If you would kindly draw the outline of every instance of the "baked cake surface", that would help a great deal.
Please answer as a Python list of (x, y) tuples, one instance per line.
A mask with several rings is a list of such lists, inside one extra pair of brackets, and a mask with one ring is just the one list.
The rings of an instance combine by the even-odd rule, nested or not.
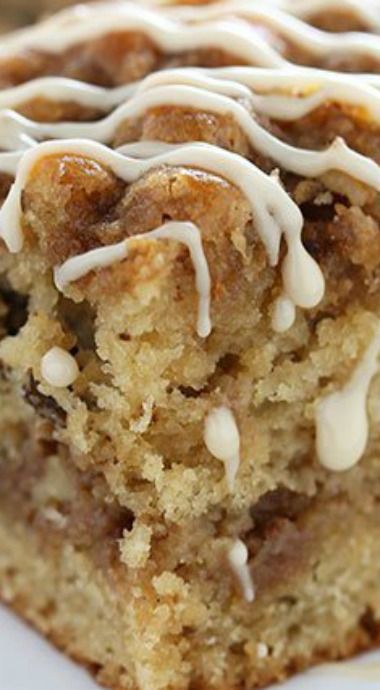
[(68, 653), (93, 669), (100, 683), (121, 690), (232, 690), (262, 687), (320, 661), (341, 658), (378, 644), (380, 625), (379, 559), (380, 521), (380, 282), (379, 5), (355, 2), (226, 2), (174, 5), (104, 1), (67, 10), (33, 27), (4, 37), (0, 45), (0, 224), (1, 428), (0, 479), (0, 597)]

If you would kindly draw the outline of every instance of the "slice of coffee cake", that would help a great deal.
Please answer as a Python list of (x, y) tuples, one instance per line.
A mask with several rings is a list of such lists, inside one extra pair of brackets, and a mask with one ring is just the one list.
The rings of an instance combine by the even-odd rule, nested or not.
[(322, 660), (341, 658), (378, 644), (380, 625), (380, 566), (377, 555), (380, 533), (380, 274), (379, 61), (378, 14), (365, 11), (355, 2), (311, 4), (307, 15), (299, 5), (248, 2), (154, 8), (126, 2), (83, 5), (3, 40), (0, 46), (0, 236), (0, 400), (0, 591), (2, 599), (73, 657), (92, 668), (100, 683), (122, 690), (230, 690), (261, 687)]

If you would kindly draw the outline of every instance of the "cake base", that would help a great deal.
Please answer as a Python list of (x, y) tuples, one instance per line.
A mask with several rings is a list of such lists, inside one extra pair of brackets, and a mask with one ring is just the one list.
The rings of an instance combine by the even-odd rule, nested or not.
[[(257, 601), (249, 606), (237, 598), (231, 607), (233, 615), (240, 615), (240, 626), (229, 613), (223, 622), (224, 630), (219, 639), (210, 635), (207, 649), (204, 641), (196, 643), (197, 631), (190, 629), (181, 633), (193, 637), (191, 654), (171, 660), (171, 672), (176, 680), (166, 687), (175, 690), (231, 690), (263, 687), (317, 663), (345, 658), (380, 645), (380, 598), (378, 587), (380, 564), (373, 559), (380, 536), (380, 517), (378, 509), (349, 520), (354, 510), (338, 499), (278, 529), (262, 544), (253, 565), (258, 591)], [(121, 607), (121, 591), (124, 585), (118, 568), (104, 572), (89, 554), (65, 542), (43, 540), (25, 524), (2, 511), (0, 517), (0, 594), (3, 601), (67, 654), (88, 668), (100, 684), (119, 690), (164, 688), (165, 666), (176, 633), (172, 627), (172, 640), (158, 637), (160, 603), (167, 597), (158, 597), (153, 610), (149, 601), (137, 610), (130, 591), (125, 597), (125, 608)], [(272, 554), (276, 554), (279, 569), (270, 571)], [(251, 640), (242, 644), (238, 638), (249, 639), (248, 626), (251, 630)], [(209, 680), (205, 672), (208, 663), (210, 669)], [(174, 601), (169, 617), (178, 605)], [(152, 643), (151, 650), (147, 645), (148, 637)], [(222, 670), (227, 658), (227, 671)], [(139, 609), (141, 620), (135, 619)]]

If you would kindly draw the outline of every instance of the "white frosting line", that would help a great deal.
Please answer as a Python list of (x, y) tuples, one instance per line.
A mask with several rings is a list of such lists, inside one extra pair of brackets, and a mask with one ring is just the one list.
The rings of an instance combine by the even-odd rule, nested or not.
[[(0, 153), (0, 172), (6, 174), (10, 175), (14, 177), (17, 173), (18, 168), (23, 155), (23, 151), (17, 151), (15, 152), (5, 152)], [(1, 235), (1, 229), (0, 232)]]
[(168, 15), (188, 22), (206, 22), (233, 16), (243, 17), (251, 22), (264, 24), (272, 29), (282, 37), (287, 39), (296, 45), (314, 55), (324, 57), (331, 54), (368, 55), (376, 59), (380, 59), (380, 46), (378, 38), (364, 32), (334, 33), (322, 31), (312, 26), (272, 5), (251, 3), (251, 0), (225, 0), (227, 1), (189, 7), (179, 6), (174, 6), (169, 9)]
[(308, 19), (318, 13), (324, 12), (328, 14), (334, 12), (351, 13), (359, 19), (365, 25), (374, 32), (380, 32), (380, 3), (376, 0), (366, 0), (365, 4), (360, 0), (305, 0), (276, 0), (271, 0), (272, 4), (276, 5), (282, 9), (302, 19)]
[(84, 140), (71, 140), (63, 142), (47, 142), (25, 153), (21, 160), (15, 182), (0, 212), (0, 234), (11, 252), (19, 252), (24, 244), (21, 223), (21, 196), (30, 174), (36, 163), (46, 156), (72, 154), (91, 158), (111, 168), (116, 175), (127, 182), (135, 181), (146, 172), (161, 165), (194, 167), (206, 170), (225, 178), (240, 189), (249, 202), (257, 231), (267, 251), (271, 265), (278, 264), (281, 235), (284, 234), (288, 247), (288, 251), (283, 262), (282, 271), (285, 292), (298, 307), (309, 308), (319, 303), (324, 293), (324, 279), (318, 266), (305, 249), (301, 240), (303, 221), (301, 212), (278, 183), (244, 158), (228, 151), (205, 144), (191, 144), (169, 149), (166, 153), (146, 159), (137, 159), (124, 156), (97, 143)]
[[(380, 32), (380, 5), (379, 0), (366, 0), (365, 6), (361, 0), (266, 0), (266, 5), (271, 5), (289, 13), (303, 20), (308, 20), (318, 13), (322, 12), (329, 14), (334, 12), (349, 13), (361, 20), (364, 25), (374, 32)], [(141, 4), (149, 6), (167, 7), (171, 0), (136, 0)]]
[(34, 138), (30, 134), (36, 126), (33, 122), (30, 122), (17, 113), (11, 110), (0, 110), (0, 149), (7, 151), (21, 151), (26, 150), (36, 145), (38, 137)]
[(380, 354), (380, 326), (373, 339), (349, 380), (341, 390), (328, 395), (319, 402), (316, 411), (316, 434), (317, 454), (322, 465), (329, 469), (336, 471), (344, 471), (350, 469), (359, 461), (365, 450), (367, 444), (369, 429), (367, 413), (367, 399), (370, 385), (379, 368), (378, 358)]
[[(360, 81), (354, 76), (309, 68), (285, 67), (281, 69), (266, 69), (251, 67), (228, 67), (215, 69), (189, 68), (168, 69), (153, 73), (140, 82), (110, 89), (98, 87), (79, 81), (58, 77), (44, 77), (10, 88), (0, 91), (0, 109), (16, 109), (28, 101), (39, 98), (60, 102), (73, 102), (86, 107), (92, 107), (106, 112), (126, 101), (137, 91), (147, 90), (153, 87), (171, 84), (187, 84), (232, 97), (248, 100), (251, 106), (257, 111), (279, 119), (294, 120), (304, 116), (327, 101), (343, 103), (366, 109), (375, 120), (380, 121), (380, 95), (377, 91), (380, 87), (380, 77), (376, 75), (360, 75)], [(280, 90), (280, 94), (264, 93)]]
[(229, 97), (200, 88), (187, 85), (174, 85), (170, 84), (140, 92), (101, 121), (90, 123), (36, 123), (27, 119), (16, 113), (7, 112), (7, 116), (11, 121), (15, 133), (18, 127), (20, 132), (36, 139), (84, 137), (103, 143), (110, 143), (122, 122), (140, 117), (151, 108), (167, 105), (205, 110), (227, 116), (231, 114), (247, 136), (252, 146), (263, 155), (269, 157), (284, 169), (306, 177), (316, 177), (330, 170), (339, 170), (380, 191), (380, 168), (374, 161), (350, 149), (342, 139), (338, 138), (324, 151), (314, 151), (294, 147), (278, 139), (258, 123), (245, 106)]
[(96, 269), (103, 268), (127, 258), (130, 246), (139, 241), (162, 240), (171, 240), (185, 244), (189, 250), (196, 274), (196, 286), (199, 298), (197, 329), (198, 335), (203, 338), (208, 336), (211, 332), (210, 305), (211, 280), (207, 260), (204, 253), (200, 231), (194, 224), (183, 222), (169, 222), (154, 230), (140, 235), (133, 236), (117, 244), (102, 247), (68, 259), (62, 266), (55, 269), (55, 283), (59, 290), (63, 290), (67, 284), (75, 281)]
[(216, 458), (224, 463), (227, 483), (230, 493), (234, 488), (235, 480), (240, 464), (240, 434), (232, 411), (227, 406), (222, 406), (212, 410), (205, 419), (204, 436), (205, 445), (210, 453)]
[[(292, 121), (303, 117), (328, 101), (342, 103), (365, 109), (376, 121), (380, 121), (380, 93), (373, 85), (367, 84), (364, 75), (361, 79), (345, 74), (331, 73), (310, 68), (305, 72), (291, 68), (284, 68), (280, 70), (265, 70), (252, 67), (227, 67), (210, 70), (195, 68), (181, 68), (156, 72), (144, 79), (137, 87), (138, 92), (160, 86), (171, 84), (190, 85), (223, 95), (246, 100), (253, 109), (276, 119)], [(280, 89), (280, 94), (264, 93)], [(284, 93), (284, 89), (289, 93)]]
[[(57, 53), (83, 41), (92, 40), (113, 31), (142, 31), (166, 53), (177, 53), (195, 49), (215, 47), (224, 50), (228, 45), (228, 51), (249, 63), (269, 66), (287, 64), (274, 48), (270, 47), (257, 30), (245, 22), (231, 22), (211, 21), (238, 15), (274, 29), (278, 34), (310, 52), (322, 57), (332, 53), (356, 55), (367, 55), (376, 59), (380, 59), (380, 46), (376, 37), (363, 33), (334, 34), (316, 29), (273, 6), (267, 5), (259, 7), (246, 0), (233, 0), (212, 5), (184, 8), (173, 7), (165, 13), (124, 2), (90, 4), (87, 8), (69, 9), (32, 28), (21, 31), (2, 39), (0, 56), (6, 56), (25, 48), (35, 48)], [(186, 20), (193, 22), (197, 20), (202, 24), (186, 24)]]
[(294, 303), (285, 295), (281, 295), (274, 303), (272, 319), (272, 327), (275, 332), (280, 333), (286, 332), (294, 324), (296, 316), (296, 311)]
[(160, 141), (142, 140), (140, 141), (124, 144), (116, 149), (115, 150), (125, 156), (140, 159), (148, 159), (167, 154), (170, 151), (176, 151), (183, 148), (184, 144), (172, 144)]
[(235, 575), (238, 580), (244, 597), (247, 602), (253, 602), (255, 598), (255, 590), (254, 586), (248, 565), (248, 551), (246, 546), (240, 539), (236, 539), (230, 549), (228, 555), (230, 565)]
[(67, 10), (46, 21), (28, 29), (3, 37), (0, 48), (0, 58), (9, 56), (20, 50), (31, 48), (57, 53), (84, 41), (92, 40), (111, 32), (142, 32), (148, 37), (166, 54), (176, 54), (204, 48), (215, 48), (225, 51), (227, 46), (229, 52), (250, 64), (266, 66), (280, 66), (287, 63), (264, 39), (257, 30), (243, 23), (212, 22), (204, 26), (190, 26), (171, 20), (160, 12), (156, 12), (125, 2), (92, 4), (78, 16), (75, 9)]
[[(317, 68), (297, 66), (289, 64), (279, 68), (264, 68), (249, 66), (238, 66), (216, 67), (211, 69), (205, 68), (186, 67), (179, 68), (175, 71), (193, 70), (204, 73), (214, 77), (236, 81), (245, 84), (255, 90), (263, 91), (283, 89), (296, 96), (304, 90), (306, 93), (312, 91), (317, 87), (333, 82), (348, 83), (354, 88), (363, 84), (370, 85), (378, 89), (380, 88), (380, 75), (368, 73), (354, 74), (329, 71)], [(145, 77), (147, 79), (154, 78), (154, 74)]]
[(70, 386), (77, 378), (79, 374), (79, 369), (76, 360), (70, 353), (59, 347), (53, 347), (44, 355), (41, 361), (41, 374), (43, 379), (50, 385), (61, 388)]
[(115, 88), (104, 88), (91, 85), (84, 82), (62, 77), (43, 77), (9, 88), (0, 91), (0, 109), (16, 108), (31, 100), (40, 98), (58, 102), (73, 102), (105, 111), (109, 110), (127, 99), (136, 89), (136, 84), (129, 84)]

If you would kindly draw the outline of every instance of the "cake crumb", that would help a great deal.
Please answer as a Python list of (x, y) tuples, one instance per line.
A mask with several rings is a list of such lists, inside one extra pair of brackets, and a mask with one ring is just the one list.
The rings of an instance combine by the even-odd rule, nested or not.
[(145, 566), (148, 560), (150, 554), (151, 546), (152, 528), (144, 524), (136, 524), (130, 532), (124, 530), (123, 537), (119, 542), (119, 546), (121, 555), (121, 560), (128, 568), (141, 568)]

